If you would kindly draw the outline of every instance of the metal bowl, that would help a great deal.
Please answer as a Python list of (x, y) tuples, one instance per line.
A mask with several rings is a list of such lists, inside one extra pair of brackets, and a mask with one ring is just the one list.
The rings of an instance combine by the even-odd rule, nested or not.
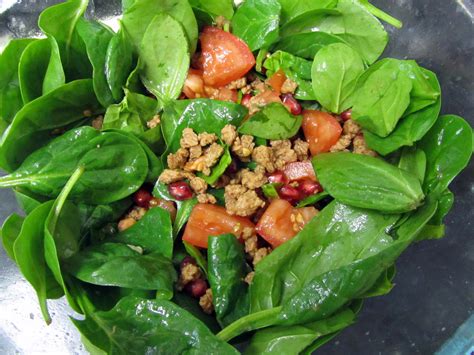
[[(474, 350), (474, 316), (467, 322), (474, 310), (474, 244), (472, 223), (474, 215), (471, 205), (474, 193), (474, 164), (471, 164), (451, 187), (456, 196), (455, 206), (447, 218), (447, 235), (443, 240), (424, 242), (413, 245), (397, 262), (396, 286), (389, 295), (367, 300), (357, 323), (346, 330), (334, 340), (319, 350), (322, 354), (421, 354), (434, 353), (455, 334), (457, 329), (464, 323), (455, 340), (447, 343), (439, 352), (445, 354), (467, 354)], [(443, 113), (451, 113), (463, 116), (474, 126), (474, 0), (372, 0), (374, 4), (405, 22), (401, 31), (388, 27), (391, 39), (384, 56), (399, 58), (412, 58), (438, 74), (443, 91)], [(47, 353), (76, 354), (85, 353), (78, 334), (68, 319), (71, 312), (63, 300), (50, 302), (53, 319), (52, 325), (46, 326), (41, 317), (34, 292), (0, 247), (0, 354), (25, 353)], [(0, 0), (0, 48), (12, 38), (38, 35), (37, 18), (42, 9), (61, 1), (53, 0)], [(87, 14), (107, 22), (120, 14), (120, 0), (93, 0)], [(0, 190), (0, 223), (12, 212), (19, 211), (11, 191)]]

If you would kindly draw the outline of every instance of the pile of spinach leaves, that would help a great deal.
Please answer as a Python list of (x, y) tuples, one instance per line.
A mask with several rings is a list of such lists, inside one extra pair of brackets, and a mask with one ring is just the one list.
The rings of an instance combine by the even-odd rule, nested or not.
[[(247, 0), (236, 8), (231, 0), (123, 0), (123, 16), (117, 33), (99, 22), (84, 17), (88, 0), (70, 0), (46, 9), (38, 20), (45, 39), (12, 39), (0, 57), (0, 168), (9, 173), (0, 178), (0, 187), (12, 187), (27, 216), (9, 216), (1, 229), (3, 247), (35, 290), (45, 322), (51, 322), (47, 300), (65, 296), (71, 307), (85, 317), (74, 321), (90, 353), (181, 353), (236, 354), (234, 338), (247, 332), (251, 337), (244, 354), (309, 354), (355, 321), (365, 298), (386, 294), (391, 291), (395, 260), (412, 242), (444, 236), (443, 221), (454, 201), (448, 186), (469, 162), (472, 150), (472, 129), (462, 118), (452, 115), (440, 117), (441, 93), (436, 75), (413, 61), (380, 58), (389, 38), (377, 17), (398, 28), (401, 23), (364, 0)], [(117, 233), (117, 220), (132, 206), (131, 195), (144, 184), (154, 184), (166, 164), (166, 155), (177, 150), (183, 128), (217, 133), (228, 123), (238, 126), (240, 132), (254, 135), (260, 141), (292, 138), (301, 128), (302, 117), (290, 115), (280, 104), (271, 104), (246, 121), (247, 109), (239, 104), (206, 99), (178, 100), (203, 26), (214, 23), (221, 15), (230, 21), (232, 32), (246, 42), (257, 57), (256, 71), (269, 77), (280, 69), (299, 86), (294, 96), (308, 107), (319, 107), (336, 115), (352, 108), (352, 118), (362, 126), (367, 145), (382, 156), (375, 158), (346, 153), (322, 154), (313, 158), (313, 167), (326, 192), (306, 198), (300, 205), (310, 205), (329, 198), (333, 200), (293, 239), (278, 248), (258, 264), (250, 287), (243, 279), (250, 270), (241, 245), (232, 235), (210, 236), (207, 257), (200, 250), (179, 240), (180, 232), (198, 200), (177, 201), (178, 211), (174, 224), (167, 210), (154, 207), (132, 228)], [(176, 292), (177, 266), (186, 254), (195, 258), (212, 287), (215, 318), (203, 313), (193, 298)], [(210, 176), (215, 182), (231, 162), (229, 149)], [(172, 200), (165, 186), (156, 182), (154, 196)], [(98, 115), (104, 116), (102, 131), (90, 126)], [(222, 205), (223, 190), (210, 190)], [(160, 113), (161, 125), (147, 124)]]

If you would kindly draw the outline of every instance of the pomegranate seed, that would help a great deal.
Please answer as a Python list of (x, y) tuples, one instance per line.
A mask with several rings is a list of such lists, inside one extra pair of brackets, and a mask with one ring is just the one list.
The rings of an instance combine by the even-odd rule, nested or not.
[(294, 187), (290, 185), (286, 185), (282, 186), (279, 192), (279, 194), (281, 198), (290, 202), (293, 203), (300, 200), (302, 197), (300, 191)]
[(205, 294), (208, 287), (207, 282), (202, 279), (197, 279), (185, 285), (185, 291), (195, 298), (199, 298)]
[(241, 100), (241, 105), (248, 107), (249, 105), (250, 100), (252, 97), (252, 95), (250, 94), (244, 94)]
[(340, 114), (340, 116), (343, 121), (347, 121), (351, 119), (352, 111), (350, 108), (349, 110), (345, 111)]
[(183, 269), (186, 265), (193, 264), (191, 265), (196, 265), (196, 260), (190, 256), (185, 256), (187, 257), (184, 257), (180, 264), (180, 268)]
[(298, 188), (301, 193), (306, 196), (309, 196), (317, 193), (322, 191), (323, 190), (320, 184), (317, 182), (309, 180), (304, 180), (299, 183), (299, 184)]
[(300, 115), (302, 112), (302, 108), (300, 104), (294, 97), (292, 94), (283, 94), (282, 97), (282, 101), (284, 105), (288, 108), (293, 115)]
[(288, 180), (285, 174), (281, 171), (276, 171), (268, 176), (268, 179), (269, 183), (280, 183), (284, 184), (288, 183)]
[(149, 208), (149, 204), (152, 198), (153, 198), (150, 192), (143, 188), (141, 188), (134, 194), (133, 199), (136, 205), (143, 208)]
[(230, 164), (227, 168), (225, 172), (226, 174), (230, 174), (231, 175), (237, 173), (239, 169), (237, 161), (233, 158)]
[(172, 197), (179, 201), (186, 200), (192, 198), (193, 194), (193, 193), (190, 187), (187, 183), (183, 181), (182, 181), (172, 183), (168, 186), (168, 190)]

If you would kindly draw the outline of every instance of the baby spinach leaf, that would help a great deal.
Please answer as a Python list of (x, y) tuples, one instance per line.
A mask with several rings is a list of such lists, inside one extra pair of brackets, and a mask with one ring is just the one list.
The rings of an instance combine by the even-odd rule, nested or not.
[(65, 84), (65, 75), (63, 70), (58, 46), (54, 38), (40, 40), (30, 43), (23, 53), (18, 65), (18, 72), (22, 97), (25, 104)]
[(208, 13), (214, 17), (219, 16), (223, 16), (228, 19), (231, 20), (234, 13), (233, 2), (232, 0), (189, 0), (190, 5), (195, 9), (197, 9), (202, 12)]
[(248, 0), (241, 4), (232, 18), (232, 25), (233, 33), (245, 41), (252, 51), (262, 48), (267, 48), (279, 39), (279, 23), (281, 7), (278, 0)]
[(106, 243), (99, 245), (90, 247), (68, 259), (65, 265), (67, 270), (73, 275), (81, 281), (97, 285), (106, 286), (114, 286), (137, 289), (148, 290), (155, 290), (171, 298), (173, 293), (173, 284), (176, 280), (176, 272), (170, 260), (157, 253), (142, 255), (125, 245), (116, 243)]
[(77, 312), (81, 312), (81, 310), (68, 290), (61, 268), (61, 263), (78, 252), (81, 234), (80, 235), (81, 228), (78, 208), (72, 204), (66, 201), (68, 196), (80, 177), (84, 173), (84, 169), (81, 167), (74, 172), (53, 204), (47, 218), (44, 223), (44, 250), (46, 262), (54, 277), (63, 290), (69, 305)]
[(123, 97), (123, 88), (125, 85), (128, 77), (133, 68), (133, 50), (132, 45), (126, 37), (125, 31), (121, 28), (118, 33), (114, 34), (107, 48), (105, 60), (105, 73), (108, 85), (111, 91), (113, 99), (116, 101), (120, 101)]
[(198, 248), (190, 244), (183, 241), (183, 244), (187, 253), (193, 258), (195, 259), (197, 264), (201, 269), (206, 277), (208, 276), (208, 265), (206, 259)]
[(198, 203), (197, 198), (193, 198), (181, 202), (177, 210), (176, 218), (173, 225), (173, 234), (175, 238), (186, 223), (189, 218), (190, 215), (192, 210), (197, 203)]
[(267, 184), (266, 184), (261, 187), (262, 191), (267, 198), (279, 198), (277, 187), (282, 184), (274, 183), (269, 183)]
[(448, 189), (447, 189), (439, 196), (438, 201), (438, 208), (435, 214), (431, 220), (430, 219), (430, 224), (435, 225), (441, 225), (443, 222), (443, 220), (452, 208), (454, 203), (454, 194)]
[(216, 319), (214, 314), (209, 315), (209, 314), (204, 313), (202, 309), (199, 305), (199, 300), (196, 299), (185, 293), (181, 292), (176, 292), (172, 300), (172, 302), (183, 309), (191, 314), (205, 324), (213, 333), (217, 333), (221, 328), (218, 323)]
[(395, 276), (396, 272), (395, 265), (388, 268), (381, 274), (379, 278), (372, 287), (372, 288), (367, 291), (362, 297), (363, 298), (375, 297), (384, 295), (389, 293), (395, 285), (392, 282)]
[(292, 55), (286, 52), (278, 51), (271, 55), (268, 59), (266, 59), (263, 65), (267, 70), (266, 73), (267, 77), (271, 77), (276, 72), (280, 69), (282, 69), (286, 76), (298, 84), (295, 94), (295, 98), (302, 100), (314, 100), (315, 98), (311, 83), (311, 69), (312, 63), (304, 59)]
[(85, 171), (71, 193), (71, 198), (78, 199), (87, 203), (108, 203), (119, 200), (133, 193), (143, 184), (148, 172), (148, 165), (147, 156), (139, 144), (124, 135), (113, 132), (105, 132), (101, 133), (90, 127), (85, 126), (68, 132), (54, 140), (28, 157), (18, 170), (11, 174), (0, 178), (0, 187), (20, 186), (28, 191), (45, 196), (56, 197), (78, 166), (83, 166)]
[(339, 114), (352, 106), (351, 103), (352, 96), (356, 87), (357, 80), (364, 71), (365, 68), (362, 59), (357, 52), (345, 44), (340, 43), (338, 44), (332, 44), (320, 50), (315, 56), (312, 67), (312, 84), (316, 99), (322, 106), (332, 112)]
[(402, 22), (379, 9), (370, 3), (369, 0), (359, 0), (359, 3), (365, 7), (371, 14), (375, 16), (381, 20), (386, 22), (391, 25), (399, 29), (403, 26)]
[(472, 153), (472, 129), (468, 123), (459, 116), (451, 115), (446, 115), (440, 117), (435, 124), (420, 142), (419, 147), (426, 153), (427, 163), (426, 176), (423, 187), (426, 192), (439, 196), (444, 192), (455, 177), (466, 167), (470, 160)]
[(249, 309), (248, 286), (244, 280), (246, 273), (245, 262), (245, 258), (242, 246), (233, 234), (225, 234), (225, 235), (210, 237), (208, 239), (208, 278), (213, 294), (213, 303), (219, 323), (224, 327), (236, 320), (248, 314)]
[(107, 223), (116, 221), (129, 210), (133, 203), (131, 198), (125, 198), (125, 199), (114, 202), (110, 204), (97, 205), (77, 204), (81, 220), (81, 234), (89, 233), (92, 230), (100, 228), (106, 225)]
[[(180, 23), (169, 15), (163, 13), (157, 15), (151, 22), (143, 36), (140, 48), (140, 75), (146, 88), (157, 97), (161, 104), (167, 104), (170, 100), (177, 99), (180, 94), (186, 78), (190, 63), (190, 57), (185, 33)], [(174, 50), (167, 50), (172, 47)]]
[(352, 118), (364, 128), (373, 133), (379, 136), (384, 137), (388, 136), (395, 128), (399, 120), (407, 108), (410, 102), (410, 95), (413, 85), (406, 71), (402, 70), (395, 62), (394, 65), (386, 65), (372, 72), (358, 90), (353, 100)]
[(152, 252), (159, 253), (168, 258), (172, 258), (173, 248), (173, 236), (171, 220), (169, 212), (159, 207), (155, 207), (147, 211), (143, 218), (139, 220), (136, 224), (124, 231), (113, 237), (112, 241), (142, 247), (146, 254)]
[[(18, 64), (22, 55), (22, 54), (29, 44), (35, 41), (34, 39), (15, 39), (10, 41), (3, 51), (0, 56), (0, 123), (5, 121), (5, 126), (12, 121), (16, 113), (21, 109), (23, 105), (18, 74)], [(3, 131), (0, 128), (0, 135)]]
[(426, 157), (425, 153), (421, 150), (414, 147), (406, 147), (402, 149), (402, 150), (399, 162), (398, 167), (411, 173), (417, 177), (421, 183), (423, 183), (426, 170)]
[(27, 215), (33, 211), (37, 207), (43, 203), (47, 201), (47, 198), (34, 194), (28, 193), (23, 189), (17, 187), (14, 191), (16, 200), (19, 206), (25, 213)]
[(198, 174), (199, 177), (203, 179), (210, 185), (214, 185), (218, 180), (225, 172), (227, 168), (232, 162), (232, 157), (230, 153), (229, 148), (228, 146), (225, 146), (224, 154), (222, 156), (219, 161), (217, 165), (212, 168), (212, 173), (208, 176), (207, 176), (201, 173)]
[(273, 327), (258, 331), (252, 338), (250, 344), (244, 353), (245, 355), (270, 354), (276, 353), (289, 355), (292, 354), (299, 354), (315, 341), (325, 335), (336, 332), (349, 326), (355, 321), (356, 315), (350, 308), (344, 310), (326, 319), (301, 325), (289, 326), (281, 326)]
[(164, 147), (164, 144), (159, 124), (153, 128), (149, 128), (147, 123), (154, 118), (159, 109), (159, 104), (155, 99), (136, 93), (134, 93), (126, 89), (124, 98), (121, 103), (109, 106), (106, 112), (102, 129), (107, 130), (114, 129), (133, 134), (146, 144), (153, 152), (161, 153)]
[(301, 33), (284, 37), (276, 44), (275, 49), (290, 53), (296, 56), (312, 60), (318, 51), (328, 45), (335, 43), (345, 43), (344, 40), (336, 36), (322, 32), (311, 32), (309, 33)]
[(81, 119), (85, 116), (85, 111), (94, 112), (99, 106), (92, 87), (92, 81), (88, 79), (75, 81), (64, 85), (41, 97), (27, 104), (19, 111), (11, 125), (1, 138), (0, 147), (0, 166), (7, 171), (11, 171), (19, 167), (25, 158), (34, 151), (52, 139), (52, 131), (66, 126)]
[(297, 206), (298, 208), (307, 206), (312, 205), (320, 201), (329, 196), (331, 195), (325, 191), (318, 193), (307, 197), (299, 202)]
[[(124, 135), (139, 144), (147, 156), (148, 164), (148, 172), (147, 177), (145, 181), (152, 184), (156, 182), (157, 179), (163, 170), (164, 169), (162, 161), (156, 155), (147, 144), (148, 143), (144, 138), (140, 139), (134, 135), (123, 130), (107, 129), (108, 132), (114, 132), (119, 134)], [(161, 132), (158, 126), (152, 130), (156, 130), (159, 134), (159, 142), (155, 142), (155, 147), (157, 143), (162, 143), (162, 139)]]
[(261, 110), (252, 116), (241, 125), (238, 133), (251, 135), (262, 138), (275, 140), (288, 139), (296, 135), (302, 124), (302, 116), (290, 114), (284, 105), (278, 103), (270, 103)]
[[(187, 0), (144, 0), (137, 1), (124, 12), (122, 23), (127, 34), (131, 39), (131, 43), (135, 46), (137, 51), (143, 42), (144, 35), (155, 16), (159, 14), (162, 19), (165, 13), (181, 24), (184, 29), (189, 47), (190, 53), (194, 53), (197, 44), (198, 32), (197, 23), (191, 7)], [(163, 27), (163, 31), (173, 37), (177, 34), (170, 32), (176, 28), (169, 28)], [(166, 52), (170, 48), (175, 48), (172, 42), (170, 47), (162, 46)], [(181, 34), (182, 30), (180, 27), (179, 31)]]
[(282, 13), (281, 15), (283, 24), (301, 14), (314, 10), (321, 9), (327, 9), (334, 8), (337, 4), (337, 0), (283, 0), (279, 0), (282, 8)]
[(420, 110), (435, 103), (440, 96), (440, 87), (436, 75), (432, 72), (418, 66), (416, 62), (412, 60), (403, 61), (403, 69), (406, 70), (413, 83), (413, 88), (410, 94), (411, 100), (409, 105), (404, 115), (405, 116)]
[(445, 226), (444, 224), (438, 225), (434, 225), (428, 224), (424, 226), (424, 227), (421, 231), (417, 237), (416, 241), (428, 240), (439, 239), (443, 238), (445, 235)]
[(13, 248), (14, 244), (18, 237), (20, 233), (24, 218), (14, 213), (13, 213), (5, 220), (0, 231), (1, 236), (4, 249), (9, 257), (14, 261), (15, 261), (14, 249)]
[(235, 103), (219, 101), (207, 99), (195, 99), (193, 100), (178, 100), (165, 107), (161, 120), (161, 124), (163, 135), (168, 147), (168, 152), (175, 152), (180, 146), (180, 139), (184, 128), (190, 127), (196, 132), (204, 132), (213, 133), (220, 135), (221, 129), (228, 124), (239, 126), (248, 112), (244, 106)]
[(62, 288), (56, 281), (46, 263), (44, 253), (44, 224), (53, 204), (52, 200), (41, 205), (31, 212), (25, 219), (20, 232), (14, 244), (13, 248), (16, 262), (22, 274), (34, 288), (37, 294), (42, 314), (48, 325), (51, 321), (46, 301), (47, 298), (58, 298), (62, 296)]
[(305, 12), (295, 17), (286, 23), (281, 27), (280, 32), (281, 36), (284, 37), (300, 33), (317, 32), (318, 30), (316, 26), (325, 18), (331, 16), (338, 16), (341, 14), (339, 10), (333, 9), (320, 8)]
[(363, 155), (341, 152), (343, 153), (327, 153), (318, 155), (313, 158), (313, 165), (319, 180), (325, 190), (332, 196), (343, 203), (357, 207), (377, 210), (388, 213), (395, 213), (406, 212), (416, 209), (424, 198), (420, 182), (415, 175), (396, 167), (377, 158)]
[(49, 7), (41, 13), (38, 24), (41, 29), (47, 36), (55, 39), (58, 45), (61, 58), (66, 75), (67, 81), (78, 79), (91, 77), (92, 70), (91, 65), (88, 59), (85, 46), (77, 31), (77, 24), (79, 20), (83, 15), (88, 5), (88, 0), (68, 0), (68, 1)]
[[(366, 130), (364, 132), (364, 137), (369, 147), (375, 150), (382, 155), (386, 155), (393, 152), (403, 146), (411, 146), (415, 142), (420, 140), (436, 122), (441, 108), (441, 96), (439, 96), (435, 103), (418, 111), (404, 116), (399, 122), (394, 130), (388, 136), (383, 138)], [(435, 74), (429, 71), (422, 69), (425, 74), (429, 78), (431, 85), (439, 91), (440, 87)], [(413, 89), (411, 94), (413, 96)]]
[(99, 22), (95, 21), (87, 21), (83, 19), (80, 19), (77, 24), (77, 31), (84, 42), (86, 47), (88, 57), (93, 67), (93, 82), (94, 90), (99, 101), (104, 108), (115, 102), (106, 77), (106, 55), (108, 46), (113, 36), (113, 31)]
[[(162, 299), (150, 300), (130, 296), (123, 299), (111, 310), (107, 312), (96, 312), (91, 314), (84, 320), (74, 320), (74, 323), (78, 328), (93, 344), (110, 353), (121, 353), (140, 354), (154, 352), (158, 352), (162, 354), (180, 354), (184, 353), (195, 354), (203, 353), (210, 354), (239, 354), (232, 346), (218, 339), (203, 323), (188, 312), (171, 302)], [(140, 337), (135, 336), (136, 331), (140, 333)], [(192, 333), (188, 329), (193, 329)]]

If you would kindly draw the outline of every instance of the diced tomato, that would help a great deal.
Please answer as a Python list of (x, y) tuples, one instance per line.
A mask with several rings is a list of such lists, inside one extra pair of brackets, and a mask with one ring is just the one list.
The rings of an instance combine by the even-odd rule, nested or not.
[(188, 243), (200, 248), (207, 248), (208, 242), (208, 236), (217, 236), (222, 234), (231, 233), (240, 238), (245, 227), (255, 228), (255, 225), (247, 218), (229, 215), (225, 208), (220, 206), (208, 204), (198, 204), (193, 208), (185, 229), (184, 234), (182, 239)]
[(342, 128), (336, 118), (329, 114), (324, 112), (313, 110), (305, 110), (303, 113), (303, 122), (302, 126), (306, 139), (309, 144), (311, 153), (313, 155), (329, 151), (332, 146), (336, 144), (340, 137), (342, 132)]
[(295, 181), (307, 179), (308, 180), (317, 181), (315, 173), (311, 161), (304, 161), (302, 162), (295, 162), (289, 163), (285, 166), (284, 171), (285, 175), (289, 181)]
[(281, 89), (283, 85), (287, 78), (285, 74), (282, 69), (280, 69), (272, 75), (267, 81), (267, 83), (276, 93), (280, 95), (281, 93)]
[(270, 205), (260, 219), (256, 227), (257, 233), (275, 248), (294, 237), (318, 212), (314, 207), (294, 208), (287, 200), (277, 199), (272, 201)]
[(204, 90), (204, 82), (202, 76), (202, 71), (190, 68), (188, 72), (188, 75), (183, 88), (183, 92), (188, 99), (193, 99), (206, 96)]
[(206, 26), (202, 32), (200, 37), (202, 53), (203, 77), (205, 84), (217, 87), (225, 86), (231, 82), (240, 78), (246, 74), (255, 64), (255, 59), (251, 51), (245, 42), (230, 33), (214, 27)]

